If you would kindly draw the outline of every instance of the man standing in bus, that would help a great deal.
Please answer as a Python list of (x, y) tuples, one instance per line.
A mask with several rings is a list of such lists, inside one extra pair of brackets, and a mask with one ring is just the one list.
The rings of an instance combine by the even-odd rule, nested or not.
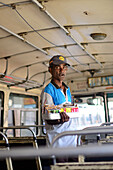
[[(51, 58), (49, 62), (49, 71), (52, 76), (51, 81), (45, 88), (42, 94), (42, 115), (44, 111), (44, 107), (47, 103), (50, 106), (56, 105), (58, 106), (62, 106), (65, 104), (71, 104), (71, 95), (69, 87), (63, 82), (64, 79), (69, 66), (70, 66), (67, 62), (66, 58), (60, 55), (56, 55)], [(69, 131), (76, 130), (76, 128), (75, 119), (71, 118), (64, 112), (60, 112), (60, 115), (61, 119), (55, 120), (45, 120), (45, 124), (48, 142), (48, 144), (51, 144), (54, 137), (60, 133), (65, 131)], [(54, 143), (53, 147), (76, 147), (77, 140), (75, 135), (71, 136), (65, 136), (59, 139)], [(67, 157), (64, 161), (64, 159), (60, 160), (60, 162), (64, 162), (69, 161)]]

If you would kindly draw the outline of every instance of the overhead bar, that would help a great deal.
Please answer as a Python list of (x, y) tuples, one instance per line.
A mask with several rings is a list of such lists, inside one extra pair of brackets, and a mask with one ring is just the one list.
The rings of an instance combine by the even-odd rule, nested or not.
[(16, 34), (8, 29), (1, 25), (0, 24), (0, 28), (4, 30), (12, 35), (26, 43), (31, 46), (40, 51), (46, 55), (48, 55), (47, 52), (36, 46), (23, 38), (17, 34)]
[(70, 38), (77, 43), (78, 46), (84, 51), (94, 60), (102, 67), (102, 64), (91, 54), (89, 53), (91, 52), (89, 52), (76, 40), (75, 39), (72, 35), (70, 35), (68, 30), (57, 21), (45, 8), (44, 10), (44, 6), (36, 0), (32, 0), (33, 4), (34, 3), (46, 13), (59, 27), (68, 35), (69, 35)]

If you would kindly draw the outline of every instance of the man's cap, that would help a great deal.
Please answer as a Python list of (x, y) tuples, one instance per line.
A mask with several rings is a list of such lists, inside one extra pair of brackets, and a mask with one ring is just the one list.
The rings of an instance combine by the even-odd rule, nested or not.
[(60, 55), (56, 55), (52, 57), (49, 62), (49, 66), (53, 65), (51, 64), (58, 65), (59, 65), (64, 63), (69, 66), (71, 65), (69, 63), (68, 65), (66, 58), (64, 56)]

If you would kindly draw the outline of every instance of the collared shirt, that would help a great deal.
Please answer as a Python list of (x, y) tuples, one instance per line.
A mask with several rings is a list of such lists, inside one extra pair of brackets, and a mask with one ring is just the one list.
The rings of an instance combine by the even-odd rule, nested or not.
[(55, 105), (61, 105), (65, 103), (71, 103), (71, 95), (69, 87), (64, 83), (63, 84), (66, 89), (66, 96), (64, 93), (62, 89), (52, 80), (51, 83), (50, 83), (45, 87), (44, 92), (44, 96), (42, 96), (46, 98), (44, 99), (43, 97), (44, 102), (43, 100), (44, 104)]
[[(44, 110), (44, 106), (45, 104), (52, 105), (57, 105), (61, 106), (66, 103), (71, 103), (71, 97), (70, 88), (63, 83), (63, 84), (66, 89), (66, 94), (64, 94), (63, 90), (52, 80), (45, 88), (42, 95), (42, 115)], [(76, 120), (70, 118), (69, 121), (62, 124), (54, 125), (50, 125), (45, 121), (47, 137), (48, 137), (48, 142), (51, 143), (54, 137), (58, 134), (65, 131), (69, 131), (76, 130)], [(59, 139), (55, 142), (53, 147), (63, 147), (72, 146), (76, 146), (76, 136), (66, 136)]]

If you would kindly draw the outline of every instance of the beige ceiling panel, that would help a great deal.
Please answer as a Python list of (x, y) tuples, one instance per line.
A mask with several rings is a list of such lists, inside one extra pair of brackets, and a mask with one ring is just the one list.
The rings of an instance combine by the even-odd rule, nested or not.
[(67, 0), (63, 1), (59, 0), (53, 0), (55, 1), (50, 1), (46, 3), (45, 4), (46, 8), (50, 13), (53, 16), (63, 25), (79, 24), (94, 23), (101, 23), (112, 22), (113, 18), (113, 1), (111, 0), (101, 0), (103, 1), (95, 0)]
[(68, 36), (67, 36), (65, 32), (60, 29), (52, 29), (54, 30), (39, 31), (40, 34), (45, 38), (47, 39), (45, 40), (35, 32), (29, 33), (26, 35), (25, 36), (28, 41), (30, 41), (34, 44), (40, 47), (41, 48), (49, 47), (53, 46), (71, 44), (76, 43)]
[[(36, 75), (31, 79), (42, 84), (44, 80), (44, 74), (40, 74), (40, 72), (46, 72), (48, 69), (47, 65), (50, 58), (54, 55), (60, 54), (66, 56), (69, 63), (74, 69), (69, 68), (66, 79), (64, 80), (81, 79), (88, 79), (86, 78), (92, 75), (86, 70), (91, 69), (99, 69), (100, 72), (93, 74), (96, 76), (112, 74), (113, 60), (113, 0), (52, 0), (44, 1), (42, 0), (46, 10), (50, 13), (51, 17), (55, 18), (59, 23), (56, 24), (45, 12), (40, 10), (38, 6), (31, 1), (19, 0), (3, 0), (4, 4), (5, 3), (9, 5), (3, 6), (0, 2), (0, 23), (5, 29), (0, 29), (0, 57), (2, 58), (8, 56), (12, 56), (8, 61), (8, 70), (7, 74), (11, 74), (16, 77), (23, 79), (25, 79), (27, 75), (27, 65), (32, 64), (29, 68), (29, 78)], [(97, 41), (93, 40), (90, 36), (91, 33), (99, 33), (97, 32), (106, 33), (107, 36), (103, 41)], [(6, 66), (6, 59), (0, 59), (0, 74), (4, 73)], [(15, 37), (17, 33), (21, 33), (24, 32), (24, 34), (21, 34), (22, 38), (33, 45), (29, 45), (23, 41), (16, 37)], [(73, 25), (72, 29), (69, 29), (71, 36), (68, 36), (63, 26), (69, 26)], [(46, 80), (50, 80), (51, 74), (48, 72), (46, 76)], [(13, 9), (9, 7), (10, 3), (14, 3), (16, 8)], [(92, 59), (93, 56), (90, 54), (99, 54), (94, 56), (96, 60)], [(82, 48), (81, 43), (88, 43), (83, 46), (85, 50)], [(46, 50), (42, 52), (37, 50), (38, 48)], [(34, 29), (39, 31), (37, 33), (32, 30)], [(45, 60), (46, 65), (42, 64)], [(7, 32), (12, 32), (11, 35)], [(16, 32), (15, 36), (10, 36), (15, 34)], [(70, 37), (72, 36), (75, 40)], [(7, 31), (3, 30), (8, 29)]]
[(2, 29), (0, 29), (0, 38), (3, 38), (8, 36), (11, 35)]
[(33, 29), (37, 30), (38, 29), (42, 29), (46, 28), (55, 27), (56, 25), (44, 12), (40, 11), (39, 7), (35, 5), (36, 4), (29, 2), (31, 3), (27, 3), (17, 4), (16, 6), (16, 10), (9, 7), (4, 7), (0, 9), (0, 16), (2, 16), (1, 21), (1, 25), (7, 28), (16, 33), (24, 32), (28, 31), (32, 31)]
[[(44, 32), (40, 33), (40, 36), (38, 33), (34, 32), (30, 33), (26, 35), (24, 35), (25, 39), (29, 41), (40, 48), (48, 47), (52, 45), (48, 42), (50, 40), (47, 38), (48, 37), (44, 35)], [(45, 41), (44, 37), (45, 38), (47, 39)], [(43, 36), (44, 38), (40, 37)]]
[(67, 50), (65, 49), (67, 48), (62, 48), (64, 47), (60, 48), (50, 48), (52, 49), (48, 50), (48, 54), (50, 54), (50, 56), (56, 55), (60, 55), (67, 56), (68, 54)]
[[(47, 72), (48, 71), (48, 67), (42, 64), (37, 64), (30, 67), (30, 70), (29, 70), (30, 72), (29, 73), (30, 73), (30, 77), (32, 77), (32, 76), (34, 77), (33, 75), (36, 75), (35, 77), (37, 77), (40, 76), (40, 73), (42, 75), (42, 72)], [(49, 73), (49, 72), (48, 72)], [(47, 74), (47, 73), (46, 74)]]
[(101, 67), (96, 63), (90, 63), (88, 70), (89, 69), (102, 69), (102, 67)]
[(93, 54), (96, 53), (96, 54), (101, 53), (109, 53), (107, 54), (112, 53), (113, 53), (113, 43), (96, 43), (94, 44), (88, 44), (87, 49), (88, 50)]
[[(47, 71), (47, 67), (45, 71), (45, 69), (43, 70), (39, 69), (40, 67), (38, 66), (41, 66), (37, 64), (37, 68), (35, 65), (36, 68), (35, 68), (31, 66), (29, 69), (29, 78), (30, 80), (34, 80), (38, 82), (43, 82), (44, 78), (44, 73), (40, 73), (40, 72)], [(14, 72), (13, 72), (12, 76), (14, 76), (18, 78), (22, 78), (25, 79), (27, 75), (27, 69), (28, 68), (24, 67), (22, 68), (21, 68), (17, 70)], [(46, 80), (51, 77), (50, 73), (48, 72), (46, 75)]]
[(91, 42), (95, 42), (93, 43), (98, 42), (100, 41), (96, 40), (93, 40), (91, 36), (90, 35), (90, 34), (95, 33), (105, 33), (107, 35), (105, 39), (103, 40), (102, 41), (102, 42), (107, 41), (113, 41), (113, 24), (111, 25), (102, 25), (104, 26), (99, 25), (95, 26), (97, 25), (91, 26), (80, 26), (72, 27), (74, 28), (70, 29), (71, 35), (75, 38), (76, 38), (77, 41), (81, 43), (86, 42), (86, 43)]
[(5, 4), (16, 3), (21, 2), (25, 2), (25, 0), (3, 0), (2, 2)]
[(34, 48), (22, 41), (17, 38), (16, 38), (12, 36), (11, 37), (5, 38), (0, 40), (0, 57), (10, 56), (11, 55), (15, 55), (13, 54), (24, 52), (33, 50), (36, 48)]
[(34, 27), (36, 29), (40, 29), (44, 28), (42, 29), (47, 28), (54, 27), (58, 26), (49, 18), (51, 17), (49, 17), (42, 11), (41, 11), (39, 7), (33, 3), (27, 3), (29, 4), (24, 4), (17, 6), (17, 9), (20, 13), (27, 21), (28, 23), (32, 25), (32, 27)]
[(97, 55), (97, 59), (101, 62), (109, 62), (107, 63), (111, 62), (110, 63), (112, 62), (113, 64), (113, 54), (108, 54), (110, 55), (106, 54), (100, 54), (102, 55)]
[[(74, 57), (78, 60), (78, 61), (85, 64), (89, 64), (95, 62), (92, 58), (87, 55), (85, 56)], [(100, 60), (99, 59), (99, 61), (100, 61)]]
[[(42, 84), (44, 80), (44, 74), (37, 74), (39, 75), (34, 76), (31, 80), (38, 82)], [(49, 80), (50, 83), (51, 79), (51, 76), (49, 72), (46, 74), (46, 82), (45, 82), (46, 84)]]
[[(103, 64), (103, 69), (109, 68), (113, 69), (113, 63), (112, 62), (108, 62), (107, 64), (107, 62)], [(113, 73), (112, 69), (111, 72)]]
[(0, 59), (0, 73), (4, 73), (5, 71), (6, 66), (6, 62), (5, 59)]
[[(23, 67), (17, 70), (12, 74), (10, 75), (18, 78), (25, 79), (27, 76), (27, 67)], [(18, 67), (17, 66), (17, 68), (18, 68)]]
[(70, 50), (70, 47), (64, 48), (66, 47), (58, 48), (60, 47), (56, 48), (52, 48), (49, 50), (48, 51), (49, 54), (52, 55), (57, 55), (58, 54), (63, 55), (67, 57), (72, 56), (73, 58), (76, 54), (76, 57), (78, 55), (82, 55), (87, 54), (85, 52), (80, 49), (77, 45), (74, 45)]
[[(37, 69), (37, 72), (39, 69), (39, 72), (42, 68), (41, 69), (42, 65), (43, 60), (44, 61), (48, 61), (49, 59), (49, 57), (45, 55), (38, 51), (34, 51), (27, 53), (14, 56), (12, 56), (9, 60), (9, 65), (8, 74), (11, 74), (12, 72), (16, 74), (16, 71), (14, 71), (15, 69), (20, 67), (29, 65), (31, 64), (30, 68), (36, 65)], [(13, 64), (16, 63), (17, 61), (18, 65)]]
[(56, 55), (60, 55), (67, 56), (69, 55), (67, 50), (65, 49), (67, 48), (62, 48), (64, 47), (60, 48), (50, 48), (52, 49), (48, 50), (48, 54), (50, 54), (50, 56)]
[(67, 74), (66, 79), (67, 82), (71, 81), (77, 79), (75, 80), (82, 78), (83, 78), (83, 73), (72, 72), (71, 74)]
[(0, 11), (0, 16), (2, 16), (2, 18), (0, 20), (1, 25), (12, 31), (16, 33), (27, 31), (30, 31), (31, 29), (29, 27), (20, 17), (15, 11), (15, 10), (9, 7), (3, 7), (5, 8), (1, 8)]
[(14, 61), (18, 60), (22, 60), (24, 62), (28, 61), (27, 62), (26, 64), (29, 64), (34, 61), (35, 62), (42, 62), (46, 60), (49, 60), (50, 56), (48, 56), (41, 52), (35, 49), (32, 50), (27, 52), (20, 54), (22, 53), (19, 54), (18, 52), (18, 54), (11, 57), (11, 60), (16, 60)]
[(91, 69), (91, 65), (90, 67), (91, 63), (90, 65), (84, 64), (82, 65), (80, 64), (74, 67), (74, 68), (80, 71), (87, 70), (87, 69)]
[(83, 55), (87, 53), (81, 49), (78, 45), (74, 45), (76, 46), (69, 46), (66, 48), (70, 51), (72, 55)]

